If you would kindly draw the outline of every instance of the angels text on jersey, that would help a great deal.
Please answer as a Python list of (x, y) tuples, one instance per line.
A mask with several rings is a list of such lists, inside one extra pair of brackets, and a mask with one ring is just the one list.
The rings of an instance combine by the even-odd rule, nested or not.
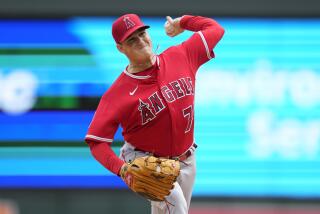
[[(193, 80), (189, 77), (185, 77), (171, 82), (161, 87), (161, 92), (162, 96), (165, 100), (167, 103), (171, 103), (186, 96), (194, 95), (194, 89), (192, 81)], [(144, 101), (139, 98), (139, 103), (138, 110), (140, 111), (141, 117), (141, 121), (142, 125), (144, 125), (154, 119), (159, 112), (160, 112), (167, 107), (163, 104), (163, 100), (159, 94), (158, 91), (156, 91), (153, 93), (145, 100)]]

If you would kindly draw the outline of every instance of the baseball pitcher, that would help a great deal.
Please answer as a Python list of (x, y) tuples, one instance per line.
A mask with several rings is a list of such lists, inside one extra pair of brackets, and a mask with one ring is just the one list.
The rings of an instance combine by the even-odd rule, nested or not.
[[(171, 213), (176, 214), (187, 214), (190, 204), (196, 169), (195, 162), (195, 151), (197, 147), (194, 140), (194, 112), (195, 78), (197, 71), (200, 66), (214, 57), (213, 49), (223, 36), (225, 30), (214, 20), (206, 17), (186, 15), (173, 19), (168, 16), (164, 26), (167, 35), (173, 37), (187, 30), (195, 32), (190, 38), (180, 44), (171, 47), (157, 56), (153, 51), (152, 42), (147, 31), (149, 26), (145, 25), (136, 14), (126, 14), (115, 20), (112, 27), (112, 34), (118, 50), (126, 56), (129, 62), (127, 66), (109, 89), (103, 95), (90, 125), (85, 139), (89, 146), (94, 157), (106, 168), (123, 179), (130, 189), (148, 199), (151, 203), (151, 209), (153, 214)], [(117, 157), (110, 147), (115, 133), (120, 124), (123, 129), (123, 136), (125, 141), (120, 153), (120, 157)]]

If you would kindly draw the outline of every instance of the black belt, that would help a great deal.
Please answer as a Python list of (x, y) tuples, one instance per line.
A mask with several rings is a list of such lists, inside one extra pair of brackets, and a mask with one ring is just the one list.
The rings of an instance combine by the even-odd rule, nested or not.
[(159, 157), (171, 159), (182, 161), (183, 161), (189, 158), (193, 153), (198, 146), (194, 143), (188, 150), (179, 156), (161, 156), (151, 153), (153, 152), (148, 152), (141, 150), (137, 148), (134, 149), (134, 151), (138, 151), (146, 153), (152, 155), (156, 157)]

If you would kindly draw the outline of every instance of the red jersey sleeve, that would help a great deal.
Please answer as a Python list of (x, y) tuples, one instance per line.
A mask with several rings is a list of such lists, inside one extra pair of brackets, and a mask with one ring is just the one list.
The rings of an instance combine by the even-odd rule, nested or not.
[(85, 140), (88, 144), (90, 146), (91, 152), (95, 158), (97, 160), (105, 167), (115, 174), (119, 175), (119, 171), (124, 162), (120, 159), (115, 154), (110, 146), (113, 140), (114, 135), (118, 128), (120, 119), (120, 112), (116, 105), (115, 107), (116, 99), (108, 92), (103, 95), (98, 106), (88, 130)]
[(115, 174), (118, 175), (121, 168), (124, 163), (124, 161), (117, 157), (115, 153), (113, 151), (108, 143), (102, 142), (103, 143), (92, 142), (89, 140), (87, 140), (89, 146), (92, 154), (98, 162), (100, 162), (104, 167), (108, 169)]
[(119, 120), (120, 114), (119, 110), (114, 104), (111, 99), (108, 98), (108, 94), (106, 93), (101, 99), (97, 109), (91, 122), (86, 136), (85, 135), (85, 140), (87, 141), (112, 143), (114, 135), (118, 128), (119, 124)]
[(182, 43), (181, 45), (183, 49), (186, 53), (193, 70), (196, 71), (200, 66), (214, 57), (213, 49), (220, 40), (224, 33), (224, 29), (214, 20), (209, 18), (198, 16), (194, 16), (186, 15), (181, 18), (180, 22), (180, 26), (184, 29), (192, 31), (197, 33), (192, 35), (189, 39)]

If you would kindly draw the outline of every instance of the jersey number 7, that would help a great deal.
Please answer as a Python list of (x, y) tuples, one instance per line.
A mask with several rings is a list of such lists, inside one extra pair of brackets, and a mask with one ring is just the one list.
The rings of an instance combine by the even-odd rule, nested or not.
[(185, 134), (186, 133), (190, 131), (192, 126), (194, 113), (193, 110), (193, 106), (191, 105), (186, 108), (182, 110), (184, 118), (188, 119), (187, 120), (187, 125), (185, 130)]

